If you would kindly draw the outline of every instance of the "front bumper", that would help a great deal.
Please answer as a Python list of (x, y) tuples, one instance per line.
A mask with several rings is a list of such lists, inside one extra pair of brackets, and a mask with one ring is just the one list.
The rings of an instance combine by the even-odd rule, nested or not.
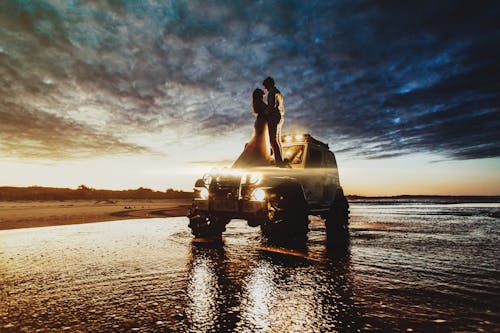
[(193, 200), (193, 209), (200, 213), (211, 214), (223, 214), (228, 215), (234, 218), (248, 218), (248, 216), (257, 215), (261, 214), (267, 211), (267, 201), (249, 200), (241, 199), (237, 200), (203, 199), (197, 198)]

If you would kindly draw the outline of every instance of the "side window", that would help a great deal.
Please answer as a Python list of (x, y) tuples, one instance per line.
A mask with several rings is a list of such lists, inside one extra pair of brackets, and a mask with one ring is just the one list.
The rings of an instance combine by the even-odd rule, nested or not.
[(301, 164), (302, 162), (302, 158), (304, 150), (304, 146), (302, 145), (299, 145), (295, 146), (283, 147), (283, 158), (289, 161), (289, 163), (294, 164)]
[(322, 151), (315, 148), (311, 147), (309, 153), (309, 158), (307, 163), (307, 167), (310, 168), (320, 168), (324, 165), (322, 165), (323, 155)]
[(326, 163), (328, 168), (337, 168), (337, 165), (335, 157), (333, 153), (329, 151), (328, 152), (326, 155)]

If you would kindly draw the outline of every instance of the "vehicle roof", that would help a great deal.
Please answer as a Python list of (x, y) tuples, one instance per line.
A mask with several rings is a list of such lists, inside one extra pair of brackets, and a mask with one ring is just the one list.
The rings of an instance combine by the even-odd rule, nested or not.
[[(299, 143), (309, 143), (314, 144), (320, 147), (325, 149), (329, 149), (329, 145), (321, 141), (316, 139), (309, 134), (285, 134), (287, 135), (282, 135), (282, 143), (286, 144)], [(286, 138), (292, 138), (291, 141), (287, 141)], [(296, 137), (301, 137), (300, 139), (296, 139)]]

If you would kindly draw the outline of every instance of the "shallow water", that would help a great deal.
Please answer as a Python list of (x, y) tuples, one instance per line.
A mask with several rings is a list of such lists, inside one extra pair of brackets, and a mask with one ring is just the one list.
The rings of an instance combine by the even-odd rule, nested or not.
[(323, 223), (313, 220), (308, 242), (303, 246), (283, 247), (261, 243), (258, 229), (248, 227), (244, 221), (234, 220), (229, 224), (222, 245), (193, 241), (185, 218), (150, 219), (0, 231), (0, 331), (149, 331), (193, 331), (277, 332), (382, 331), (448, 332), (499, 331), (499, 243), (498, 218), (490, 217), (500, 210), (500, 204), (421, 204), (417, 203), (377, 204), (351, 203), (351, 245), (347, 254), (327, 252)]

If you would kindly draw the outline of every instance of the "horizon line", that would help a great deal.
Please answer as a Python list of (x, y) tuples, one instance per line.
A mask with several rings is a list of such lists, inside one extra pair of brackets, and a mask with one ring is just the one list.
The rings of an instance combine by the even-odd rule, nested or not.
[[(414, 197), (500, 197), (500, 194), (493, 194), (495, 195), (487, 194), (406, 194), (384, 195), (369, 195), (349, 194), (345, 195), (349, 197), (364, 198), (391, 198)], [(146, 189), (157, 192), (166, 192), (170, 190), (178, 192), (193, 192), (193, 190), (186, 190), (182, 189), (168, 188), (164, 190), (157, 190), (150, 188), (141, 186), (136, 188), (120, 189), (99, 188), (95, 188), (82, 184), (75, 188), (67, 187), (58, 187), (37, 185), (23, 186), (4, 185), (0, 185), (0, 189), (3, 188), (38, 188), (63, 189), (77, 190), (82, 185), (89, 189), (93, 190), (114, 191), (128, 191), (133, 190)]]

